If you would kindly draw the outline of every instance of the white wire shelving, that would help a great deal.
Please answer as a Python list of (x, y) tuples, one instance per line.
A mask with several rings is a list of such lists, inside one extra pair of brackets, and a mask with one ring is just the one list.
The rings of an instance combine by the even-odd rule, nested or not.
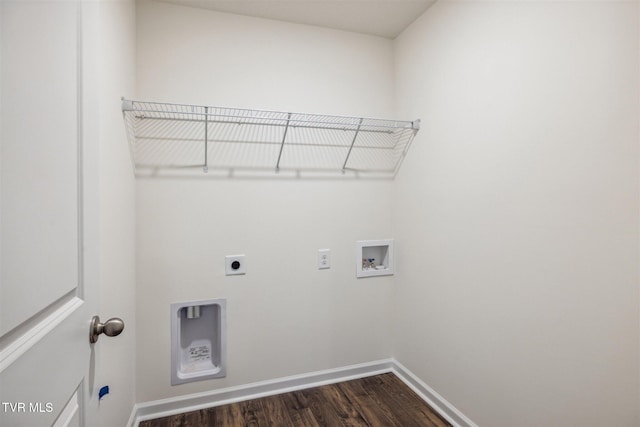
[(304, 172), (338, 172), (350, 176), (372, 176), (394, 178), (420, 126), (420, 120), (406, 121), (269, 111), (137, 101), (122, 99), (122, 110), (136, 175), (148, 175), (166, 171), (225, 171), (230, 174), (236, 171), (291, 171), (299, 175)]

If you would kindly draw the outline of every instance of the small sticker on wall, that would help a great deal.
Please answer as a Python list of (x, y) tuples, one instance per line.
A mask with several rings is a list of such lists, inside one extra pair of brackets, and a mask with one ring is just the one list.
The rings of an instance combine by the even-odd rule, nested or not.
[(197, 346), (193, 346), (189, 348), (189, 362), (195, 362), (205, 360), (209, 360), (211, 357), (211, 348), (207, 345), (201, 345)]
[(109, 394), (110, 390), (108, 385), (104, 386), (99, 389), (99, 400), (102, 400), (105, 396)]

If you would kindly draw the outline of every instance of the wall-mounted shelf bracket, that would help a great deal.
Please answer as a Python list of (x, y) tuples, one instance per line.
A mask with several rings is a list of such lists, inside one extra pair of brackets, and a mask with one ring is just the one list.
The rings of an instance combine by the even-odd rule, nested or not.
[(344, 162), (342, 168), (343, 175), (346, 171), (346, 166), (349, 159), (349, 157), (353, 149), (355, 143), (363, 121), (365, 119), (361, 118), (356, 129), (354, 136), (348, 151)]
[(204, 122), (204, 132), (205, 136), (204, 147), (204, 161), (203, 172), (206, 173), (208, 172), (208, 118), (208, 107), (205, 107)]
[(291, 113), (288, 113), (287, 120), (284, 131), (282, 140), (282, 144), (281, 144), (277, 162), (276, 167), (276, 172), (279, 172), (280, 168), (280, 163), (282, 156), (282, 154), (284, 147), (286, 139), (287, 131), (288, 131), (291, 118)]

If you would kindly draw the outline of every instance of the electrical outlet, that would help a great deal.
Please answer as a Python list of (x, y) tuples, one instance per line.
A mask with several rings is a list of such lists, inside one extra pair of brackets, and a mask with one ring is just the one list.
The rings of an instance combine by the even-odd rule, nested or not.
[(326, 269), (330, 268), (331, 264), (330, 249), (319, 249), (318, 251), (318, 255), (317, 259), (318, 269)]
[(230, 256), (225, 256), (225, 271), (226, 275), (241, 275), (246, 274), (246, 270), (245, 257), (244, 255), (234, 255)]

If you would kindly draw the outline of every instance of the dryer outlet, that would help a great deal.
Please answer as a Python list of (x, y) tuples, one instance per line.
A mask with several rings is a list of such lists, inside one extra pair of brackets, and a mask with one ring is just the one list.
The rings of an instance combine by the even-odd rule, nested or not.
[(241, 275), (246, 274), (246, 266), (245, 255), (231, 255), (225, 257), (225, 273), (228, 277), (228, 275)]

